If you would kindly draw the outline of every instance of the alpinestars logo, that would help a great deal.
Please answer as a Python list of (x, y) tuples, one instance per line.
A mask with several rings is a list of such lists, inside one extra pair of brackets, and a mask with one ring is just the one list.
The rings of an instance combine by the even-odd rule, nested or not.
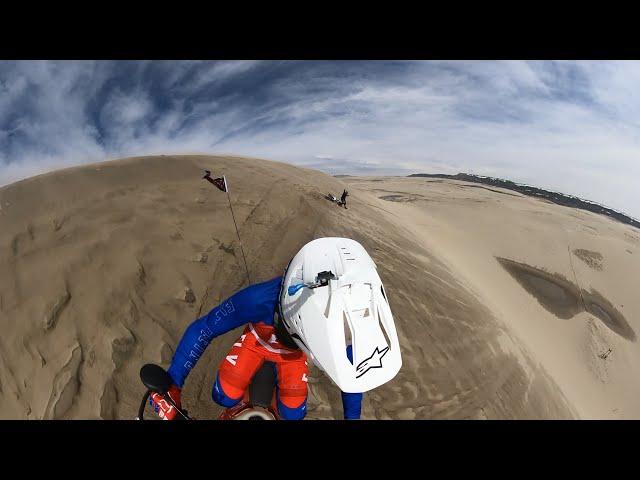
[(359, 364), (356, 369), (357, 374), (356, 378), (359, 378), (373, 368), (382, 368), (382, 358), (389, 350), (388, 346), (381, 351), (376, 347), (371, 356), (366, 359)]

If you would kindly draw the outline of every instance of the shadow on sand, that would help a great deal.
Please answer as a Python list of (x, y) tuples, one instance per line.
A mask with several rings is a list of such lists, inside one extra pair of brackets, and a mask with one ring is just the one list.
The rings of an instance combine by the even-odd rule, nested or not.
[(495, 257), (499, 262), (524, 289), (536, 298), (545, 309), (562, 319), (570, 319), (582, 311), (586, 311), (600, 320), (612, 331), (631, 341), (636, 341), (636, 334), (621, 313), (605, 298), (598, 292), (592, 289), (588, 292), (578, 287), (558, 273), (553, 274), (526, 264), (499, 257)]

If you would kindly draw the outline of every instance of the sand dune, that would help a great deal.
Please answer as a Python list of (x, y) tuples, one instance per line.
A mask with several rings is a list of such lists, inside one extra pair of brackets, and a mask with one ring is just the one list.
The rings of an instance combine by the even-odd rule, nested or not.
[(637, 297), (637, 286), (640, 282), (640, 230), (593, 213), (557, 205), (498, 188), (485, 188), (459, 181), (399, 178), (352, 178), (345, 179), (355, 188), (387, 201), (387, 208), (404, 225), (411, 230), (420, 244), (445, 263), (493, 314), (514, 339), (551, 378), (563, 393), (578, 418), (640, 418), (640, 352), (637, 347), (637, 336), (640, 329), (640, 303)]
[[(142, 363), (155, 362), (167, 366), (183, 331), (190, 322), (247, 283), (225, 195), (200, 179), (204, 168), (226, 175), (253, 282), (279, 275), (292, 255), (309, 240), (323, 236), (348, 236), (362, 243), (376, 261), (395, 317), (403, 354), (403, 368), (394, 380), (364, 396), (363, 419), (498, 418), (628, 418), (639, 414), (631, 398), (638, 392), (636, 346), (638, 302), (634, 298), (632, 280), (637, 281), (640, 232), (607, 219), (495, 189), (467, 188), (463, 183), (400, 178), (334, 178), (316, 171), (273, 162), (231, 157), (165, 156), (127, 159), (57, 171), (0, 188), (0, 409), (1, 418), (134, 418), (143, 389), (137, 374)], [(184, 404), (198, 418), (211, 418), (220, 411), (210, 398), (216, 367), (240, 332), (235, 331), (215, 340), (185, 383)], [(310, 379), (309, 418), (342, 418), (339, 392), (326, 377), (314, 370)], [(345, 186), (350, 190), (349, 209), (342, 209), (324, 199), (325, 193), (339, 194)], [(574, 296), (587, 296), (593, 302), (579, 303)], [(545, 276), (566, 280), (549, 284)], [(597, 357), (609, 348), (613, 350), (605, 359)]]

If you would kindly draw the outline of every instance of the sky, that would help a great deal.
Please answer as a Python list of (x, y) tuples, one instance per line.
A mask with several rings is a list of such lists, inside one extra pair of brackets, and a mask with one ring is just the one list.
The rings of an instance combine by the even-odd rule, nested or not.
[(466, 172), (509, 179), (593, 200), (640, 219), (640, 61), (0, 61), (0, 185), (60, 168), (130, 156), (161, 154), (231, 154), (271, 159), (322, 170), (331, 174), (380, 175)]

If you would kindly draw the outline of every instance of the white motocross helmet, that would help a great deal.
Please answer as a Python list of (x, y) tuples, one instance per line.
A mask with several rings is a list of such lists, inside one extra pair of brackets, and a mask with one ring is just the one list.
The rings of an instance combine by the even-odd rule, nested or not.
[[(381, 280), (377, 272), (376, 265), (361, 244), (351, 239), (343, 238), (320, 238), (307, 243), (291, 261), (285, 274), (280, 295), (281, 314), (285, 328), (296, 343), (318, 367), (326, 373), (343, 392), (352, 393), (366, 392), (383, 384), (395, 377), (401, 367), (402, 362), (399, 344), (393, 318)], [(352, 345), (353, 363), (347, 356), (347, 345)]]

